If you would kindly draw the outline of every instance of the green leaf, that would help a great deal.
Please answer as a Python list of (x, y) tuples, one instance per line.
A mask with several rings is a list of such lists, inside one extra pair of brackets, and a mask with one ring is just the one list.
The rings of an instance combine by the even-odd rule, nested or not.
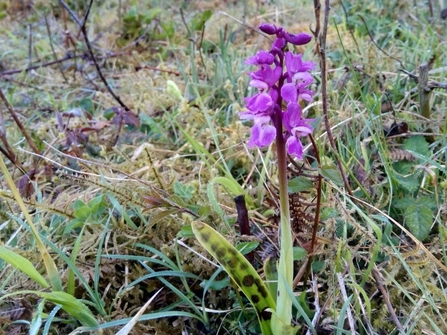
[(27, 259), (11, 250), (4, 247), (0, 245), (0, 257), (8, 263), (15, 267), (20, 271), (27, 275), (30, 278), (45, 288), (49, 287), (49, 285), (41, 274), (36, 270), (31, 262)]
[(78, 106), (84, 110), (84, 111), (88, 112), (92, 112), (94, 106), (92, 100), (89, 98), (85, 98), (81, 100), (80, 100), (78, 104), (80, 105)]
[(399, 187), (410, 193), (414, 193), (418, 191), (420, 184), (419, 177), (415, 175), (411, 175), (403, 177), (404, 176), (396, 175), (396, 179), (398, 183)]
[(85, 206), (79, 208), (74, 211), (74, 215), (77, 219), (81, 220), (85, 220), (91, 215), (91, 211), (90, 207), (89, 207), (85, 205)]
[(212, 14), (212, 12), (213, 11), (209, 10), (204, 11), (204, 12), (196, 14), (192, 20), (192, 26), (193, 30), (198, 31), (202, 31), (205, 24), (207, 20), (208, 21)]
[(61, 305), (64, 310), (69, 314), (78, 320), (82, 325), (90, 327), (94, 327), (98, 325), (98, 324), (94, 316), (86, 305), (72, 296), (64, 292), (58, 291), (60, 292), (49, 292), (51, 293), (43, 292), (34, 292), (39, 296), (48, 300), (56, 304)]
[(72, 220), (65, 226), (63, 234), (69, 234), (73, 229), (81, 227), (85, 224), (85, 221), (76, 218)]
[(339, 186), (343, 186), (343, 182), (340, 171), (338, 169), (335, 165), (326, 165), (328, 166), (323, 166), (320, 170), (321, 175), (326, 179), (331, 181), (335, 184)]
[(152, 20), (159, 15), (162, 11), (162, 9), (157, 7), (155, 8), (151, 8), (153, 9), (148, 10), (144, 16), (144, 18), (143, 22), (146, 24), (152, 23), (151, 22)]
[(412, 136), (407, 139), (403, 144), (402, 148), (406, 150), (408, 150), (416, 152), (426, 157), (427, 157), (431, 156), (431, 152), (429, 147), (429, 143), (426, 140), (424, 136), (420, 135), (416, 136)]
[(432, 208), (436, 207), (436, 203), (432, 199), (428, 197), (421, 197), (412, 202), (409, 206), (405, 208), (404, 213), (405, 224), (406, 224), (409, 230), (416, 238), (422, 242), (426, 239), (430, 231), (433, 221), (433, 215)]
[(200, 286), (203, 287), (207, 286), (211, 289), (217, 291), (219, 291), (229, 286), (230, 284), (229, 277), (224, 278), (226, 279), (219, 280), (215, 280), (211, 281), (205, 280), (200, 283)]
[(307, 253), (306, 249), (299, 247), (293, 247), (293, 257), (294, 261), (298, 261), (304, 258), (307, 254)]
[(245, 255), (256, 249), (259, 245), (259, 242), (255, 241), (250, 241), (252, 242), (242, 242), (238, 244), (237, 244), (236, 248), (241, 254)]
[(312, 270), (316, 272), (318, 272), (322, 270), (324, 266), (324, 262), (322, 261), (314, 261), (312, 264)]
[(325, 207), (321, 212), (320, 221), (322, 221), (337, 217), (339, 214), (338, 210), (334, 208), (329, 207)]
[(307, 178), (302, 176), (299, 176), (292, 179), (288, 182), (288, 193), (295, 193), (305, 191), (311, 189), (313, 186), (313, 182), (311, 181)]
[(172, 39), (174, 36), (175, 35), (175, 31), (174, 20), (170, 20), (167, 22), (161, 22), (161, 26), (166, 35), (169, 39)]
[(268, 257), (265, 261), (263, 266), (266, 279), (266, 284), (272, 297), (276, 296), (277, 295), (278, 287), (278, 276), (276, 260), (272, 257)]
[[(106, 120), (110, 120), (115, 116), (115, 112), (113, 108), (109, 108), (107, 109), (103, 112), (103, 116)], [(141, 114), (144, 115), (146, 114)]]
[(75, 211), (80, 208), (88, 205), (86, 204), (81, 200), (77, 200), (73, 203), (73, 207)]
[(175, 182), (173, 186), (174, 190), (174, 193), (184, 200), (188, 200), (192, 198), (193, 196), (194, 187), (190, 185), (185, 185), (184, 183), (176, 182)]
[(255, 308), (263, 335), (268, 335), (272, 334), (270, 326), (270, 320), (272, 315), (272, 311), (276, 311), (276, 305), (265, 284), (262, 280), (257, 272), (244, 256), (220, 234), (209, 226), (201, 222), (192, 222), (193, 232), (200, 243), (222, 266), (236, 284), (244, 293)]
[(88, 205), (90, 208), (90, 210), (91, 214), (95, 215), (99, 215), (103, 213), (106, 208), (106, 203), (104, 200), (103, 196), (101, 195), (102, 196), (98, 196), (91, 200)]
[(186, 238), (195, 236), (194, 235), (191, 225), (187, 224), (189, 225), (186, 225), (182, 226), (181, 230), (177, 233), (177, 237)]

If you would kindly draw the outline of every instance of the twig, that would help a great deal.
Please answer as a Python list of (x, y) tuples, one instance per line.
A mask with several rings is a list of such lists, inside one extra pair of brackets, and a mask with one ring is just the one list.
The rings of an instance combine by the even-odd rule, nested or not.
[[(320, 0), (314, 0), (314, 12), (315, 16), (316, 24), (315, 30), (310, 29), (316, 39), (317, 39), (320, 33), (320, 21), (321, 5)], [(319, 44), (317, 43), (316, 42), (317, 52), (319, 55)]]
[[(55, 60), (57, 60), (57, 56), (54, 48), (51, 31), (50, 26), (48, 21), (48, 17), (45, 15), (44, 17), (47, 31), (48, 37), (49, 37), (50, 45)], [(68, 81), (63, 70), (61, 63), (59, 63), (59, 67), (60, 71), (65, 83), (68, 83)]]
[(180, 12), (182, 21), (186, 28), (188, 32), (188, 37), (189, 35), (192, 39), (192, 34), (190, 30), (188, 25), (184, 16), (184, 13), (182, 8), (180, 8)]
[(430, 106), (429, 99), (431, 90), (427, 87), (428, 81), (428, 73), (436, 57), (432, 57), (428, 63), (419, 66), (419, 75), (418, 88), (419, 94), (420, 110), (420, 114), (428, 120), (430, 120), (431, 115), (430, 110)]
[(60, 0), (59, 1), (61, 4), (68, 12), (73, 19), (78, 25), (78, 26), (82, 28), (83, 26), (83, 22), (81, 22), (77, 16), (65, 2), (66, 1)]
[(28, 39), (28, 66), (31, 66), (32, 62), (32, 28), (31, 24), (29, 24), (27, 25)]
[(13, 118), (15, 122), (26, 139), (28, 143), (32, 149), (36, 154), (39, 154), (40, 152), (23, 126), (17, 115), (12, 107), (9, 103), (3, 92), (0, 87), (0, 98), (4, 103)]
[[(318, 227), (321, 208), (322, 178), (322, 176), (320, 172), (318, 173), (317, 190), (317, 197), (316, 210), (312, 233), (311, 248), (310, 252), (312, 256), (314, 251), (316, 242), (316, 235)], [(314, 151), (315, 151), (315, 157), (317, 161), (319, 169), (320, 167), (321, 169), (321, 163), (319, 155), (318, 148), (314, 139), (312, 135), (308, 135), (312, 143)]]
[(396, 314), (389, 298), (389, 296), (385, 288), (384, 288), (382, 280), (380, 275), (378, 271), (375, 266), (372, 270), (373, 275), (377, 285), (384, 299), (391, 316), (396, 326), (402, 334), (406, 334), (403, 327), (400, 322)]
[(340, 158), (338, 157), (337, 150), (329, 122), (328, 107), (327, 87), (326, 48), (326, 41), (328, 26), (330, 6), (329, 5), (330, 0), (325, 0), (324, 17), (323, 25), (323, 29), (322, 33), (318, 37), (320, 38), (317, 42), (320, 46), (320, 63), (322, 82), (321, 86), (322, 90), (322, 107), (324, 116), (324, 120), (326, 131), (331, 147), (334, 151), (336, 159), (337, 164), (343, 180), (345, 187), (350, 196), (352, 192), (342, 164)]
[[(343, 274), (341, 273), (337, 273), (337, 277), (340, 289), (344, 301), (345, 303), (349, 299), (347, 293), (344, 281)], [(351, 308), (348, 304), (346, 311), (347, 316), (349, 325), (351, 330), (351, 334), (356, 334), (354, 318), (352, 314)]]
[[(73, 19), (79, 25), (84, 36), (84, 39), (91, 58), (94, 64), (98, 74), (108, 91), (112, 96), (120, 105), (122, 107), (127, 111), (131, 111), (131, 109), (122, 101), (118, 95), (114, 92), (104, 76), (96, 59), (94, 55), (92, 47), (86, 30), (85, 21), (87, 21), (87, 16), (84, 17), (84, 22), (82, 22), (78, 19), (76, 15), (69, 7), (64, 0), (58, 0), (69, 13)], [(89, 14), (90, 10), (89, 12), (86, 14)]]
[(344, 4), (343, 1), (340, 1), (340, 3), (344, 12), (344, 13), (348, 28), (348, 30), (356, 46), (356, 48), (359, 56), (360, 55), (361, 55), (360, 49), (356, 39), (352, 30), (349, 26), (348, 21), (348, 13)]
[(90, 0), (90, 2), (88, 6), (85, 14), (84, 17), (83, 21), (77, 36), (79, 37), (81, 31), (83, 31), (83, 27), (84, 28), (87, 21), (87, 19), (90, 13), (91, 7), (92, 9), (93, 1), (95, 0)]
[(171, 74), (178, 76), (182, 75), (181, 74), (181, 73), (174, 71), (162, 69), (156, 67), (144, 65), (139, 65), (135, 66), (135, 71), (137, 71), (137, 72), (143, 69), (149, 69), (151, 70), (163, 72)]
[(403, 69), (405, 69), (405, 68), (402, 62), (397, 58), (393, 56), (392, 56), (385, 51), (375, 42), (374, 38), (371, 33), (364, 18), (359, 14), (356, 14), (360, 17), (364, 24), (368, 34), (373, 44), (383, 53), (387, 56), (395, 60), (400, 64)]
[(24, 72), (28, 72), (35, 69), (46, 67), (56, 64), (58, 64), (77, 57), (81, 57), (81, 55), (79, 55), (75, 56), (70, 53), (67, 53), (67, 55), (60, 59), (58, 59), (54, 61), (49, 62), (30, 66), (24, 69), (17, 69), (5, 71), (0, 73), (0, 76), (15, 74)]
[(201, 60), (202, 63), (205, 71), (207, 82), (209, 79), (209, 77), (207, 68), (206, 64), (204, 60), (202, 49), (202, 45), (204, 37), (205, 28), (205, 24), (203, 24), (203, 28), (202, 29), (200, 41), (198, 45), (197, 46)]
[[(312, 229), (312, 236), (309, 255), (309, 259), (304, 277), (304, 282), (305, 284), (310, 274), (312, 264), (313, 260), (316, 241), (317, 237), (317, 233), (321, 208), (322, 183), (322, 176), (319, 171), (318, 175), (316, 191), (317, 189), (317, 201), (316, 205), (314, 223)], [(318, 168), (321, 168), (321, 163), (318, 148), (314, 139), (312, 135), (309, 135), (309, 139), (311, 140), (312, 145), (315, 152), (315, 157), (318, 164)]]
[(4, 121), (2, 105), (0, 103), (0, 139), (5, 147), (6, 148), (0, 147), (0, 152), (2, 152), (5, 157), (6, 157), (14, 164), (23, 172), (25, 173), (23, 167), (20, 162), (17, 158), (8, 141), (6, 137), (6, 129)]

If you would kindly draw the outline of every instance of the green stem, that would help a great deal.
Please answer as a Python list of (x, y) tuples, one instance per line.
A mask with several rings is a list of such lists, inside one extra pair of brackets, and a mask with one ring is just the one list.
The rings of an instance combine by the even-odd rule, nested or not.
[(286, 285), (292, 288), (293, 276), (293, 248), (290, 221), (289, 198), (287, 188), (287, 162), (286, 147), (282, 129), (282, 111), (277, 111), (276, 116), (276, 125), (277, 131), (276, 140), (276, 144), (278, 164), (278, 170), (280, 197), (280, 256), (278, 272), (278, 286), (277, 309), (276, 313), (279, 319), (286, 325), (290, 325), (292, 317), (292, 301), (287, 292)]

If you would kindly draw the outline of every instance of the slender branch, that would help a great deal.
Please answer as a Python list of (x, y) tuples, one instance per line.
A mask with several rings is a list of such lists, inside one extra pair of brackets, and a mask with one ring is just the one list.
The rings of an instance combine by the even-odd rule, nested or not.
[(5, 148), (1, 147), (0, 148), (0, 152), (6, 157), (14, 164), (23, 172), (25, 172), (24, 171), (23, 167), (9, 144), (9, 143), (6, 137), (6, 129), (4, 121), (2, 105), (0, 103), (0, 139), (2, 142)]
[(33, 49), (32, 28), (31, 24), (29, 24), (27, 25), (28, 37), (28, 66), (31, 66), (32, 62), (33, 54)]
[(149, 69), (155, 71), (163, 72), (175, 75), (176, 76), (180, 76), (181, 74), (181, 73), (174, 71), (162, 69), (156, 67), (144, 65), (139, 65), (135, 66), (135, 71), (137, 71), (137, 72), (143, 69)]
[(8, 101), (0, 87), (0, 98), (4, 103), (20, 130), (22, 134), (23, 134), (32, 150), (37, 154), (41, 153), (40, 152), (31, 138), (25, 129), (14, 110)]
[(104, 76), (96, 59), (93, 52), (93, 49), (87, 34), (85, 22), (87, 21), (87, 16), (90, 12), (91, 2), (89, 5), (89, 9), (84, 18), (83, 23), (78, 19), (76, 15), (69, 7), (64, 0), (58, 0), (76, 22), (79, 25), (84, 37), (85, 42), (91, 58), (94, 64), (98, 74), (100, 78), (106, 87), (108, 91), (112, 96), (120, 105), (122, 107), (127, 111), (132, 111), (121, 99), (118, 95), (114, 92)]
[[(316, 210), (313, 228), (312, 234), (311, 247), (310, 254), (311, 252), (311, 257), (313, 257), (312, 255), (314, 251), (316, 242), (316, 235), (320, 218), (321, 205), (322, 185), (322, 177), (321, 173), (318, 173), (317, 188), (317, 197)], [(320, 167), (321, 169), (321, 162), (320, 160), (318, 148), (314, 139), (312, 135), (309, 135), (309, 139), (311, 140), (315, 154), (315, 157), (317, 161), (319, 169)]]
[[(314, 12), (315, 16), (316, 24), (315, 30), (311, 30), (315, 38), (319, 38), (318, 37), (320, 33), (320, 21), (321, 5), (320, 0), (314, 0)], [(318, 49), (319, 48), (319, 44), (317, 43), (316, 45)], [(319, 54), (319, 50), (317, 50), (318, 52)]]
[(397, 58), (389, 54), (385, 51), (375, 42), (374, 38), (371, 33), (364, 18), (359, 14), (357, 14), (361, 19), (363, 22), (369, 36), (373, 44), (383, 53), (387, 56), (395, 60), (400, 64), (403, 69), (405, 69), (405, 68), (402, 62)]
[(67, 11), (75, 22), (82, 28), (83, 26), (83, 22), (81, 22), (79, 18), (77, 16), (65, 2), (66, 1), (60, 0), (59, 1), (61, 4)]
[(383, 285), (383, 280), (382, 280), (378, 270), (377, 270), (375, 266), (372, 270), (372, 274), (383, 297), (390, 313), (391, 317), (394, 322), (396, 326), (402, 334), (405, 334), (405, 331), (398, 318), (391, 303), (389, 296), (384, 286)]
[(322, 105), (324, 117), (324, 121), (327, 134), (331, 147), (335, 153), (336, 161), (344, 183), (346, 189), (349, 194), (352, 195), (352, 192), (342, 164), (340, 159), (337, 153), (337, 150), (334, 139), (329, 122), (328, 107), (327, 84), (327, 75), (326, 52), (326, 41), (328, 26), (330, 6), (329, 5), (330, 0), (325, 0), (324, 16), (323, 27), (322, 33), (320, 34), (318, 42), (320, 46), (320, 63), (322, 82), (321, 86), (322, 90)]
[(90, 0), (90, 2), (88, 6), (85, 14), (84, 17), (82, 24), (78, 33), (78, 37), (80, 33), (83, 29), (84, 28), (91, 10), (94, 0)]
[(55, 60), (50, 62), (39, 64), (27, 67), (23, 69), (17, 69), (5, 71), (0, 73), (0, 76), (15, 74), (24, 72), (28, 72), (35, 69), (51, 66), (52, 65), (61, 63), (74, 58), (76, 57), (80, 57), (80, 55), (76, 56), (72, 55), (71, 53), (67, 53), (67, 55), (60, 59)]
[(348, 30), (356, 46), (356, 48), (359, 56), (360, 55), (361, 55), (360, 49), (356, 39), (354, 35), (353, 30), (349, 27), (348, 20), (349, 14), (348, 16), (348, 11), (347, 11), (345, 6), (343, 2), (344, 1), (340, 1), (340, 3), (344, 12), (345, 18), (345, 19), (347, 23)]
[[(53, 41), (52, 37), (51, 30), (48, 20), (48, 18), (45, 14), (45, 18), (44, 16), (47, 32), (49, 38), (50, 44), (51, 49), (55, 60), (57, 60), (57, 56), (54, 48)], [(61, 63), (59, 63), (59, 67), (60, 71), (65, 83), (68, 83), (68, 81), (63, 70)]]
[[(309, 277), (313, 260), (316, 241), (317, 235), (318, 226), (320, 219), (321, 204), (322, 186), (322, 175), (318, 172), (317, 187), (316, 186), (317, 194), (317, 200), (315, 212), (315, 216), (314, 223), (312, 229), (312, 236), (310, 248), (309, 253), (309, 258), (307, 263), (306, 270), (304, 276), (303, 282), (306, 283)], [(312, 135), (309, 135), (309, 138), (312, 143), (313, 148), (315, 153), (315, 157), (317, 161), (319, 169), (321, 167), (321, 163), (318, 148), (314, 139)]]
[(418, 86), (420, 106), (420, 114), (428, 120), (430, 120), (431, 115), (430, 108), (430, 104), (429, 99), (431, 89), (427, 88), (428, 80), (428, 73), (435, 60), (435, 57), (432, 57), (428, 63), (423, 64), (419, 66), (419, 77)]

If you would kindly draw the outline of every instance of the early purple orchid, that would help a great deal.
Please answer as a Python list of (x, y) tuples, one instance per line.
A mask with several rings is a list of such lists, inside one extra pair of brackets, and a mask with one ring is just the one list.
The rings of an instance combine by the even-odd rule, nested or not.
[[(248, 111), (240, 114), (241, 119), (249, 119), (255, 121), (248, 144), (250, 148), (269, 146), (279, 134), (285, 142), (288, 153), (301, 159), (303, 154), (303, 148), (299, 138), (311, 134), (313, 130), (309, 124), (312, 120), (302, 118), (301, 108), (299, 104), (302, 100), (310, 102), (314, 94), (308, 87), (313, 81), (313, 76), (308, 72), (315, 67), (315, 63), (303, 61), (301, 54), (295, 55), (291, 51), (285, 52), (288, 43), (295, 45), (301, 45), (306, 44), (311, 40), (311, 36), (305, 33), (301, 33), (296, 35), (286, 32), (283, 28), (268, 24), (263, 24), (259, 27), (264, 33), (277, 36), (270, 51), (261, 50), (256, 55), (246, 59), (246, 64), (258, 66), (258, 70), (247, 74), (252, 78), (249, 85), (259, 90), (255, 95), (245, 98)], [(283, 110), (283, 102), (287, 103), (286, 110)]]

